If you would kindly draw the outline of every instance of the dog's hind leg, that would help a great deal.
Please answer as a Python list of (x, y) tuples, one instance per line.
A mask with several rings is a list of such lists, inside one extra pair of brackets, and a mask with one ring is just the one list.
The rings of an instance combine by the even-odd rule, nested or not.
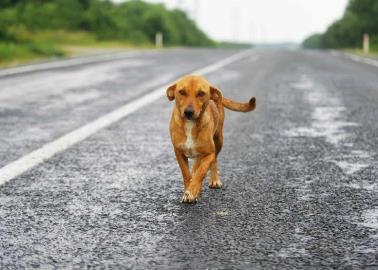
[(222, 131), (220, 131), (215, 134), (213, 138), (215, 147), (216, 149), (216, 156), (218, 156), (218, 155), (222, 149), (223, 145), (223, 135)]

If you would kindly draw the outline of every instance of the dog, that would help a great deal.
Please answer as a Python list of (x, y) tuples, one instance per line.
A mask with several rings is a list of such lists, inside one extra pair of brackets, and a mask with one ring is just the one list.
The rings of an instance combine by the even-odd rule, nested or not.
[[(233, 111), (242, 112), (246, 112), (253, 111), (256, 107), (256, 98), (252, 97), (248, 103), (241, 103), (225, 98), (220, 90), (211, 84), (204, 78), (200, 76), (188, 75), (180, 79), (175, 83), (167, 88), (166, 94), (169, 101), (175, 100), (175, 105), (171, 117), (169, 129), (172, 142), (176, 158), (182, 173), (184, 185), (184, 193), (182, 197), (182, 203), (192, 203), (196, 202), (202, 188), (203, 181), (209, 169), (212, 173), (209, 182), (209, 188), (222, 188), (222, 183), (218, 175), (217, 162), (217, 157), (221, 150), (223, 145), (224, 107)], [(189, 167), (188, 158), (194, 159), (193, 166), (191, 172)]]

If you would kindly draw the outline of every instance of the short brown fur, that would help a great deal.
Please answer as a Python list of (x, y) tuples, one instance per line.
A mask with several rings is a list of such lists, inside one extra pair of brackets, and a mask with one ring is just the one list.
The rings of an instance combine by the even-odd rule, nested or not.
[[(176, 100), (170, 123), (170, 133), (177, 161), (182, 172), (185, 190), (181, 201), (188, 204), (196, 201), (201, 191), (203, 180), (210, 168), (211, 174), (209, 185), (210, 188), (222, 188), (222, 183), (218, 175), (217, 162), (217, 157), (222, 148), (223, 142), (224, 107), (234, 111), (247, 112), (254, 110), (256, 106), (256, 100), (253, 96), (248, 103), (239, 103), (223, 97), (222, 92), (217, 88), (213, 86), (201, 76), (190, 75), (182, 78), (172, 85), (167, 90), (167, 96), (170, 101)], [(188, 158), (193, 158), (195, 159), (191, 172), (189, 168)]]

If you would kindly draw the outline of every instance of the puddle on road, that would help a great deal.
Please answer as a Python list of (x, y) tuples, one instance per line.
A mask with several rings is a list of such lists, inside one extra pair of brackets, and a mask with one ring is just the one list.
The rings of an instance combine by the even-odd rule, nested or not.
[(299, 81), (295, 82), (290, 84), (290, 87), (297, 90), (309, 90), (313, 88), (314, 86), (313, 81), (309, 79), (306, 75), (302, 75)]
[(68, 107), (69, 106), (77, 106), (89, 101), (97, 99), (105, 95), (105, 93), (101, 93), (101, 91), (95, 88), (92, 88), (85, 91), (81, 90), (79, 91), (75, 91), (64, 93), (64, 95), (55, 95), (50, 96), (49, 102), (43, 104), (40, 108), (41, 110), (50, 111), (57, 110), (61, 110)]
[(241, 77), (241, 73), (237, 71), (231, 70), (229, 70), (225, 69), (222, 73), (222, 75), (217, 77), (217, 83), (219, 84), (225, 82), (232, 81), (236, 81)]
[(325, 88), (316, 84), (308, 75), (302, 75), (299, 81), (290, 84), (291, 89), (304, 91), (305, 100), (309, 103), (312, 108), (311, 117), (311, 125), (303, 127), (296, 127), (283, 133), (289, 137), (322, 137), (327, 142), (333, 145), (337, 148), (346, 150), (346, 153), (336, 157), (328, 157), (327, 160), (337, 165), (345, 174), (350, 175), (368, 167), (372, 161), (372, 155), (366, 151), (351, 149), (355, 146), (345, 142), (352, 135), (345, 129), (351, 127), (359, 127), (358, 123), (346, 121), (344, 115), (347, 109), (338, 98), (330, 95)]
[(369, 165), (365, 163), (353, 163), (346, 161), (333, 161), (347, 174), (352, 174), (361, 170), (368, 167)]
[(345, 173), (350, 175), (363, 169), (368, 167), (371, 163), (373, 159), (372, 158), (372, 157), (368, 152), (360, 150), (352, 150), (350, 153), (343, 155), (341, 160), (334, 160), (334, 164), (335, 162)]
[(298, 227), (295, 228), (294, 238), (294, 242), (290, 243), (287, 247), (283, 248), (280, 249), (277, 255), (278, 256), (283, 258), (296, 257), (310, 256), (305, 248), (305, 245), (306, 247), (308, 241), (312, 240), (313, 238), (309, 236), (303, 234), (302, 230)]
[(32, 100), (37, 100), (47, 93), (50, 95), (53, 94), (58, 94), (68, 90), (96, 86), (107, 81), (114, 81), (120, 77), (125, 76), (124, 69), (151, 65), (152, 61), (142, 60), (127, 60), (105, 65), (92, 65), (80, 70), (66, 71), (59, 74), (52, 73), (41, 80), (33, 77), (31, 77), (24, 82), (20, 82), (16, 84), (12, 83), (2, 83), (1, 88), (0, 97), (1, 103), (9, 103), (8, 99), (16, 100), (28, 94), (28, 103)]
[(378, 207), (375, 207), (375, 208), (363, 211), (361, 215), (363, 222), (357, 223), (360, 225), (373, 229), (378, 230)]
[(347, 187), (355, 189), (363, 189), (369, 191), (374, 191), (378, 190), (378, 183), (369, 183), (369, 182), (365, 180), (362, 180), (357, 183), (349, 183), (341, 185), (344, 187)]
[(287, 248), (283, 248), (279, 251), (277, 255), (280, 257), (284, 258), (297, 257), (308, 256), (308, 255), (305, 249), (300, 247), (298, 246), (300, 245), (293, 243), (295, 244), (290, 244)]
[[(360, 127), (359, 123), (347, 120), (347, 109), (339, 98), (322, 86), (318, 84), (307, 75), (302, 75), (299, 80), (289, 85), (295, 91), (302, 94), (305, 101), (309, 106), (311, 114), (310, 124), (305, 126), (295, 126), (283, 133), (289, 137), (301, 137), (320, 138), (332, 146), (329, 151), (326, 150), (325, 156), (320, 160), (316, 160), (309, 166), (318, 166), (325, 162), (330, 162), (337, 165), (345, 175), (350, 176), (363, 170), (371, 166), (376, 166), (373, 150), (359, 149), (357, 145), (353, 143), (354, 135), (352, 131)], [(370, 240), (361, 246), (356, 246), (355, 250), (357, 254), (366, 254), (377, 253), (377, 249), (370, 245), (378, 240), (378, 207), (355, 213), (348, 217), (353, 223), (365, 228), (373, 229), (372, 233), (368, 236)], [(292, 241), (278, 252), (278, 256), (285, 258), (290, 257), (296, 257), (309, 256), (306, 252), (306, 244), (312, 239), (307, 239), (300, 232), (296, 232)], [(345, 188), (360, 189), (366, 192), (374, 193), (378, 191), (378, 183), (372, 179), (352, 176), (347, 178), (342, 181), (335, 181), (334, 188)], [(300, 201), (307, 201), (312, 200), (314, 195), (311, 186), (316, 176), (312, 175), (302, 175), (299, 177), (291, 180)], [(288, 157), (293, 165), (298, 164), (298, 168), (301, 168), (302, 160), (298, 160), (299, 156)], [(330, 194), (325, 193), (315, 195), (318, 200), (323, 196), (327, 196)]]
[[(337, 153), (327, 152), (325, 158), (319, 162), (331, 162), (335, 164), (347, 175), (352, 175), (370, 166), (376, 164), (373, 153), (365, 150), (359, 149), (351, 141), (353, 134), (348, 128), (358, 128), (359, 124), (351, 121), (347, 121), (345, 114), (347, 110), (340, 99), (332, 95), (321, 85), (316, 84), (309, 76), (303, 75), (298, 82), (291, 84), (292, 89), (303, 91), (305, 100), (311, 107), (311, 122), (309, 126), (302, 126), (293, 128), (284, 133), (289, 137), (303, 137), (322, 138), (328, 143), (338, 150)], [(353, 177), (349, 177), (350, 182), (343, 181), (335, 183), (335, 187), (346, 187), (356, 189), (362, 189), (369, 192), (376, 192), (378, 189), (378, 183), (372, 179), (364, 179)], [(378, 230), (378, 207), (357, 213), (358, 219), (354, 223), (367, 228)], [(312, 194), (309, 187), (312, 182), (312, 176), (309, 175), (297, 180), (302, 183), (298, 191), (299, 199), (305, 201), (311, 199)], [(298, 256), (304, 253), (299, 241), (295, 241), (293, 244), (280, 251), (279, 256), (283, 257)], [(369, 246), (360, 246), (355, 250), (359, 253), (372, 253), (378, 251)], [(378, 237), (376, 233), (368, 237), (370, 238)]]

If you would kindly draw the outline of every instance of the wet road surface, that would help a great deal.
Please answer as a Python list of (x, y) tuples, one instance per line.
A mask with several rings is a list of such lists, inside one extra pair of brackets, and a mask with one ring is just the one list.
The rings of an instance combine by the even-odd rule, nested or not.
[[(207, 75), (208, 79), (221, 88), (225, 96), (238, 100), (247, 100), (251, 96), (257, 96), (257, 111), (246, 114), (227, 111), (224, 130), (224, 147), (219, 157), (219, 169), (224, 188), (220, 190), (210, 190), (205, 183), (199, 203), (192, 205), (181, 204), (182, 182), (168, 133), (168, 123), (173, 104), (162, 98), (0, 186), (0, 269), (34, 268), (49, 269), (113, 269), (118, 268), (147, 269), (378, 269), (378, 68), (326, 52), (271, 50), (253, 50), (243, 58)], [(106, 113), (162, 85), (167, 85), (177, 77), (232, 55), (239, 51), (198, 49), (149, 52), (107, 62), (10, 76), (0, 79), (0, 167), (5, 165)]]

